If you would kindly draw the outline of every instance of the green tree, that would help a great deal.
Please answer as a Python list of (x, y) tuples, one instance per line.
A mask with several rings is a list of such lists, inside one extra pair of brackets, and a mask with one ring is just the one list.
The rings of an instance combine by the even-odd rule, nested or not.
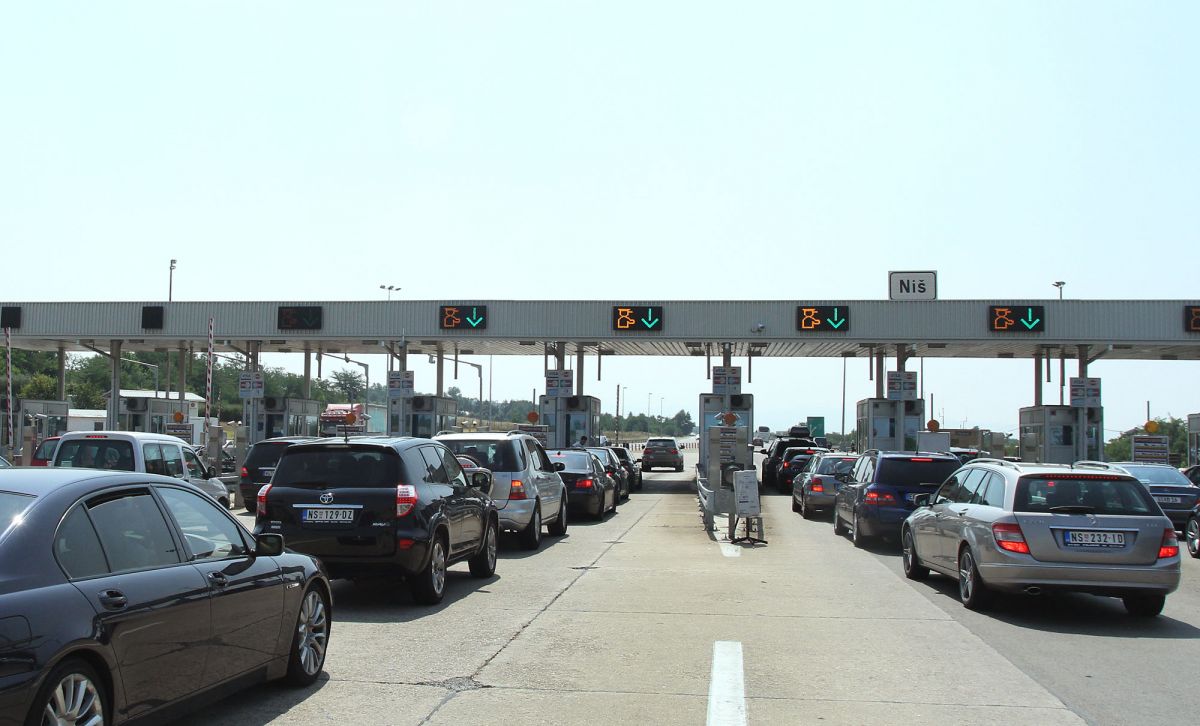
[(46, 400), (55, 400), (58, 395), (57, 379), (43, 373), (38, 373), (28, 377), (19, 390), (18, 396), (23, 399)]
[(78, 379), (73, 381), (68, 381), (68, 394), (71, 399), (73, 408), (86, 409), (104, 409), (106, 405), (103, 391), (94, 384), (86, 380)]
[(332, 372), (333, 383), (333, 387), (343, 395), (347, 401), (353, 401), (360, 400), (365, 387), (364, 379), (362, 375), (356, 372), (343, 370)]

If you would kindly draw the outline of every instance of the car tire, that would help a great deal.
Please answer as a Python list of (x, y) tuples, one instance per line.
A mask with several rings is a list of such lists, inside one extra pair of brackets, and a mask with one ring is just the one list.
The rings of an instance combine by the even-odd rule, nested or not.
[(547, 533), (553, 536), (560, 537), (566, 534), (568, 526), (568, 508), (564, 494), (560, 502), (560, 507), (558, 515), (554, 522), (547, 526)]
[(536, 550), (540, 547), (542, 530), (542, 523), (540, 509), (540, 505), (536, 505), (530, 520), (525, 529), (520, 531), (518, 535), (519, 542), (522, 548), (528, 550)]
[(968, 609), (977, 611), (986, 609), (992, 598), (992, 594), (980, 576), (974, 556), (969, 547), (964, 546), (959, 553), (959, 596), (964, 606)]
[(440, 603), (444, 597), (445, 591), (447, 560), (446, 546), (443, 535), (439, 532), (432, 541), (429, 562), (421, 573), (411, 578), (410, 585), (413, 597), (419, 604), (432, 605)]
[(1191, 517), (1188, 521), (1185, 527), (1185, 541), (1188, 552), (1194, 558), (1200, 558), (1200, 520), (1195, 517)]
[(801, 493), (800, 504), (800, 513), (802, 517), (807, 520), (810, 520), (814, 518), (814, 513), (810, 506), (807, 503), (807, 498)]
[(797, 501), (793, 494), (792, 501), (792, 511), (796, 513), (802, 513), (802, 507)]
[(643, 479), (640, 473), (639, 474), (636, 489), (640, 492), (643, 488), (644, 482), (643, 484)]
[(618, 503), (620, 498), (619, 493), (619, 488), (614, 488), (613, 504), (611, 509), (611, 513), (615, 515), (617, 513)]
[(679, 473), (684, 471), (684, 467), (681, 465), (675, 467), (675, 472)]
[(835, 506), (833, 517), (833, 533), (838, 536), (843, 536), (846, 534), (847, 530), (840, 517)]
[(287, 684), (297, 687), (306, 687), (316, 681), (323, 669), (330, 635), (329, 604), (329, 597), (319, 585), (310, 585), (304, 594), (298, 615), (285, 678)]
[[(27, 724), (42, 725), (48, 708), (55, 712), (62, 723), (85, 722), (98, 716), (102, 724), (109, 724), (113, 715), (109, 710), (109, 699), (105, 687), (105, 683), (87, 662), (74, 658), (69, 658), (58, 665), (50, 674), (38, 692), (26, 720)], [(70, 694), (81, 694), (82, 701), (71, 708), (59, 704), (77, 701)]]
[(869, 538), (862, 533), (861, 519), (857, 511), (854, 513), (853, 526), (851, 533), (852, 541), (855, 547), (864, 548), (869, 544)]
[(919, 560), (915, 548), (915, 541), (910, 529), (906, 528), (902, 534), (902, 565), (905, 576), (909, 579), (918, 581), (927, 579), (930, 573), (929, 569), (919, 564)]
[(496, 521), (489, 519), (487, 523), (483, 541), (479, 552), (468, 560), (469, 569), (472, 575), (477, 578), (489, 578), (495, 573), (497, 557), (498, 537)]
[(255, 514), (257, 509), (257, 504), (256, 500), (248, 500), (244, 502), (244, 508), (247, 513), (251, 514)]
[(1123, 597), (1123, 603), (1128, 613), (1133, 616), (1140, 617), (1155, 617), (1159, 615), (1163, 609), (1165, 603), (1166, 595), (1142, 595)]

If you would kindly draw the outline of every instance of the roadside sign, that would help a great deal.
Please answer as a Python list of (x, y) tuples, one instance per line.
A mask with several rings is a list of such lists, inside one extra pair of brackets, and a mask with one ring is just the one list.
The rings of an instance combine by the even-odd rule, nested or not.
[(741, 393), (741, 366), (714, 366), (712, 370), (712, 394), (717, 395), (737, 395)]
[(388, 373), (388, 399), (409, 398), (413, 398), (415, 394), (415, 380), (413, 371), (392, 371)]
[(533, 425), (519, 424), (516, 429), (530, 435), (537, 439), (545, 448), (549, 448), (549, 427), (545, 425)]
[(810, 435), (810, 437), (821, 437), (825, 436), (825, 417), (815, 417), (811, 416), (807, 418), (807, 423)]
[(244, 399), (260, 399), (264, 397), (265, 393), (265, 384), (263, 372), (259, 371), (242, 371), (239, 375), (239, 398)]
[(178, 437), (190, 443), (193, 439), (194, 426), (190, 423), (185, 424), (177, 423), (165, 423), (165, 434)]
[(757, 478), (757, 473), (754, 469), (734, 472), (734, 479), (735, 515), (740, 518), (751, 517), (757, 517), (761, 515), (761, 510)]
[(1157, 435), (1133, 435), (1131, 439), (1131, 458), (1133, 462), (1169, 464), (1169, 442), (1167, 436)]
[(925, 301), (937, 299), (937, 271), (890, 271), (889, 276), (889, 299), (899, 301)]
[(888, 371), (887, 376), (887, 391), (886, 398), (890, 400), (917, 400), (917, 373), (909, 371)]
[(1077, 407), (1101, 407), (1101, 379), (1095, 377), (1081, 378), (1072, 376), (1069, 380), (1070, 398), (1070, 405)]
[(572, 370), (549, 370), (545, 372), (546, 392), (547, 397), (568, 397), (573, 395), (573, 386), (574, 378)]

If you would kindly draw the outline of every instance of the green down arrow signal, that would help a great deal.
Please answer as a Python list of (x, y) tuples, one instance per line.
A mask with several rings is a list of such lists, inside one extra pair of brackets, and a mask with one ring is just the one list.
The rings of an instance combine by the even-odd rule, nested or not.
[(477, 308), (473, 307), (471, 317), (469, 317), (465, 320), (473, 327), (478, 327), (485, 319), (477, 314)]
[(1027, 316), (1019, 321), (1029, 330), (1031, 330), (1040, 323), (1040, 318), (1034, 318), (1033, 308), (1027, 308)]
[[(641, 321), (648, 329), (653, 329), (661, 320), (657, 317), (653, 317), (653, 308), (647, 308), (647, 318), (642, 318)], [(651, 318), (653, 319), (646, 319)]]
[(827, 318), (826, 320), (834, 329), (838, 329), (846, 322), (846, 318), (839, 316), (839, 308), (834, 307), (833, 318)]

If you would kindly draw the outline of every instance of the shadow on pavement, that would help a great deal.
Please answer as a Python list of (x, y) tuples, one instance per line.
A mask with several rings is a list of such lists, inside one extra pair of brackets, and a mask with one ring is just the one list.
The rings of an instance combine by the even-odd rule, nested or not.
[[(218, 726), (224, 724), (240, 726), (255, 726), (279, 720), (295, 707), (314, 695), (329, 683), (328, 672), (321, 674), (313, 685), (302, 688), (295, 688), (278, 681), (250, 686), (246, 689), (237, 691), (219, 690), (187, 703), (186, 713), (196, 715), (174, 720), (177, 713), (163, 714), (167, 720), (151, 719), (147, 723), (169, 723), (184, 726)], [(248, 700), (252, 702), (247, 713)]]

